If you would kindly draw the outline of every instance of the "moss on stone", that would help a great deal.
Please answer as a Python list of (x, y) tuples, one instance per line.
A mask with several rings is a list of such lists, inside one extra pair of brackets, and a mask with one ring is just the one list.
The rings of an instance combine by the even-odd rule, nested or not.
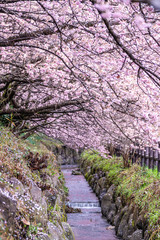
[(91, 174), (88, 178), (88, 182), (90, 183), (93, 177)]

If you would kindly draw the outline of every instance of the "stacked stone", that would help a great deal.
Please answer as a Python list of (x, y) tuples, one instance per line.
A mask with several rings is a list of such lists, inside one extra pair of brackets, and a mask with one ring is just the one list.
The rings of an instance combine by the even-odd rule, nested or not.
[(102, 214), (107, 218), (108, 222), (115, 226), (115, 230), (118, 237), (120, 237), (125, 240), (148, 240), (149, 238), (148, 229), (147, 231), (148, 224), (147, 220), (144, 216), (144, 214), (135, 204), (131, 199), (128, 203), (123, 196), (117, 196), (116, 192), (117, 186), (111, 183), (108, 177), (108, 173), (89, 165), (86, 160), (81, 160), (81, 170), (85, 176), (91, 187), (98, 197), (100, 201)]

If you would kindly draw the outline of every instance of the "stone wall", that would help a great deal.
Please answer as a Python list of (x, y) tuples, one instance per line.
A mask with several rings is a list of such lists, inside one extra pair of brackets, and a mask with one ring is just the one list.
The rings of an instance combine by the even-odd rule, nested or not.
[(64, 145), (60, 145), (59, 147), (55, 146), (52, 146), (52, 150), (55, 155), (57, 156), (58, 160), (61, 165), (71, 165), (76, 164), (78, 163), (80, 158), (80, 154), (75, 150)]
[(95, 167), (90, 166), (87, 160), (81, 160), (81, 171), (82, 171), (93, 190), (99, 198), (101, 205), (101, 210), (103, 215), (107, 218), (108, 222), (115, 226), (115, 229), (117, 236), (125, 240), (148, 240), (149, 238), (148, 229), (147, 231), (148, 224), (147, 219), (145, 219), (143, 211), (142, 211), (136, 206), (132, 200), (127, 201), (123, 196), (118, 196), (116, 193), (116, 186), (113, 184), (111, 184), (107, 176), (107, 173), (101, 170), (93, 168)]
[[(64, 191), (64, 184), (63, 177), (60, 171), (56, 170), (55, 162), (54, 166), (48, 165), (52, 167), (51, 174), (48, 174), (48, 168), (44, 169), (32, 171), (32, 177), (25, 175), (23, 178), (18, 175), (15, 177), (11, 177), (10, 174), (3, 174), (0, 178), (0, 239), (21, 240), (21, 239), (32, 240), (73, 240), (75, 239), (71, 229), (68, 223), (66, 222), (67, 218), (65, 211), (65, 203), (66, 195)], [(39, 175), (41, 179), (41, 182), (37, 182)], [(28, 167), (28, 171), (30, 170)]]

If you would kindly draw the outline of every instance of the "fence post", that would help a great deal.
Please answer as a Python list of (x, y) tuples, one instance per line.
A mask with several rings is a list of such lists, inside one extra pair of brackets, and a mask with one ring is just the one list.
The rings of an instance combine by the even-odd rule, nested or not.
[(150, 148), (149, 157), (150, 162), (149, 163), (149, 168), (154, 169), (153, 155), (153, 148)]
[(142, 148), (141, 153), (141, 166), (144, 167), (145, 163), (145, 157), (144, 159), (145, 153), (145, 152)]
[(158, 171), (158, 154), (159, 154), (158, 150), (155, 150), (154, 153), (154, 168), (157, 168)]
[(160, 151), (158, 154), (158, 172), (160, 172)]
[[(159, 173), (160, 171), (160, 153), (159, 151), (154, 149), (150, 147), (145, 147), (145, 149), (135, 148), (130, 149), (129, 152), (129, 157), (132, 163), (132, 164), (136, 163), (138, 159), (139, 159), (138, 163), (143, 167), (147, 166), (148, 168), (153, 169), (156, 167)], [(114, 148), (114, 152), (117, 157), (118, 155), (118, 157), (122, 155), (121, 148), (121, 146), (120, 145), (116, 145)]]
[(146, 165), (149, 169), (149, 147), (145, 147), (145, 167)]
[(130, 147), (129, 152), (129, 159), (131, 162), (132, 164), (132, 149)]
[(121, 149), (120, 145), (117, 145), (116, 148), (116, 156), (120, 157), (121, 155)]
[(139, 163), (141, 167), (142, 165), (142, 151), (139, 147)]
[(135, 153), (135, 162), (138, 163), (139, 163), (139, 148), (136, 148)]
[(136, 163), (135, 162), (135, 150), (136, 149), (132, 148), (132, 164)]

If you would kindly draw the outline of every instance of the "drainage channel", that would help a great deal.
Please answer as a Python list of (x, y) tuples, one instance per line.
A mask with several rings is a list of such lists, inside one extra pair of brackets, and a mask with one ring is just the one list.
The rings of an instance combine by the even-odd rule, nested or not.
[(70, 213), (67, 214), (68, 222), (71, 226), (75, 236), (75, 240), (116, 240), (120, 239), (116, 237), (114, 228), (112, 227), (102, 215), (100, 205), (98, 199), (88, 184), (83, 175), (72, 175), (72, 171), (76, 169), (77, 166), (69, 166), (65, 165), (61, 167), (64, 175), (67, 186), (69, 190), (69, 195), (67, 205), (75, 209), (80, 209), (82, 212)]

